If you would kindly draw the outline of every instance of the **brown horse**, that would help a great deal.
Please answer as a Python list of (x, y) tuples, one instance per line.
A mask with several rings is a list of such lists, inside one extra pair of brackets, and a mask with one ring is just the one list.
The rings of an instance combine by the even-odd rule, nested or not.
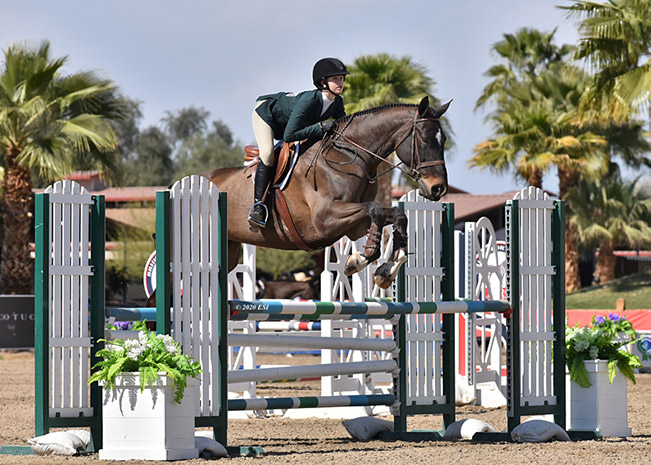
[[(439, 119), (447, 109), (450, 102), (436, 109), (430, 107), (426, 96), (418, 105), (396, 104), (367, 110), (347, 116), (337, 121), (337, 128), (333, 135), (313, 144), (299, 156), (291, 179), (283, 192), (297, 233), (304, 244), (294, 243), (289, 228), (272, 207), (266, 229), (252, 230), (246, 218), (253, 199), (253, 185), (246, 167), (220, 169), (204, 174), (228, 195), (229, 271), (237, 264), (241, 243), (280, 249), (296, 249), (303, 247), (319, 249), (332, 244), (345, 235), (354, 240), (369, 232), (364, 251), (348, 258), (345, 272), (349, 275), (358, 271), (379, 257), (381, 252), (380, 233), (385, 224), (394, 224), (393, 250), (389, 263), (379, 268), (375, 277), (376, 283), (385, 289), (395, 278), (399, 267), (406, 261), (407, 219), (403, 211), (396, 208), (384, 208), (374, 200), (377, 192), (377, 176), (393, 166), (402, 169), (418, 182), (422, 195), (431, 200), (437, 200), (447, 192), (447, 173), (444, 160), (445, 137)], [(410, 167), (408, 171), (385, 160), (394, 150), (403, 165)]]

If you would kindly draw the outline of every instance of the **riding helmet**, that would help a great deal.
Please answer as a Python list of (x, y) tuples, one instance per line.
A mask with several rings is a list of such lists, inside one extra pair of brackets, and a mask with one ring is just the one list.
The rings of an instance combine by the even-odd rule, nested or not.
[(313, 72), (313, 82), (317, 88), (321, 88), (320, 81), (328, 77), (342, 75), (344, 76), (349, 74), (344, 64), (338, 58), (323, 58), (314, 65)]

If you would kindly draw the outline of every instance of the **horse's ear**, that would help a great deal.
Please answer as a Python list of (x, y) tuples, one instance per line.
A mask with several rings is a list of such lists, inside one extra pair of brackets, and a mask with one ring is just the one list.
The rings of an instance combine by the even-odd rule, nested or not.
[(420, 102), (418, 108), (418, 114), (420, 118), (425, 117), (425, 115), (429, 107), (429, 101), (428, 96), (425, 96)]
[(438, 108), (437, 108), (434, 110), (436, 119), (437, 118), (440, 118), (447, 110), (452, 100), (449, 101)]

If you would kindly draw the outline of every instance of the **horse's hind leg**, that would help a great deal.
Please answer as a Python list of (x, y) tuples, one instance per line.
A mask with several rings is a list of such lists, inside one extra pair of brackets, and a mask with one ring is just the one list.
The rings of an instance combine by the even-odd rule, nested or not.
[(402, 209), (394, 208), (387, 209), (389, 223), (393, 223), (393, 245), (392, 254), (389, 260), (378, 268), (375, 273), (374, 278), (375, 283), (382, 289), (387, 289), (396, 277), (400, 268), (407, 260), (407, 217)]
[(371, 222), (367, 237), (367, 241), (364, 247), (363, 253), (357, 252), (347, 258), (344, 268), (344, 273), (348, 276), (360, 271), (381, 256), (381, 239), (382, 229), (385, 223), (385, 215), (384, 208), (379, 204), (375, 202), (371, 202), (368, 209), (368, 213), (371, 219)]

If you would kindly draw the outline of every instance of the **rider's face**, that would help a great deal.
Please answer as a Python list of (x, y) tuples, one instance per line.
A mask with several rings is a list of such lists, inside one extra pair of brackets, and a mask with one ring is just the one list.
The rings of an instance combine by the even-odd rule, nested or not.
[(328, 90), (334, 95), (341, 95), (344, 89), (345, 77), (342, 75), (336, 75), (338, 76), (333, 76), (326, 78), (326, 85)]

